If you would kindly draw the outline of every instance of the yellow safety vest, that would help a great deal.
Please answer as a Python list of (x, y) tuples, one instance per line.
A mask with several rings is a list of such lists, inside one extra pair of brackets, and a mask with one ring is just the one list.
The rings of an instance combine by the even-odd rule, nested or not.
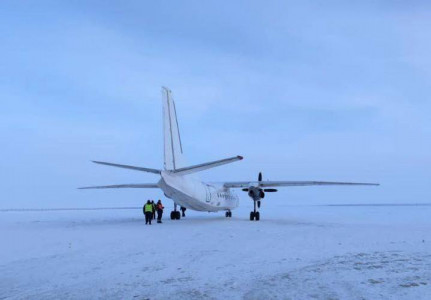
[(152, 204), (145, 204), (144, 209), (145, 212), (153, 212), (153, 209)]

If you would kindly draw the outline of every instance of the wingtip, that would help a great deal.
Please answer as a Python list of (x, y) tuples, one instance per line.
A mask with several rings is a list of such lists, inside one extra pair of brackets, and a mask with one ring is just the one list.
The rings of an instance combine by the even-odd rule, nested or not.
[(243, 160), (243, 156), (238, 155), (237, 157), (239, 160)]

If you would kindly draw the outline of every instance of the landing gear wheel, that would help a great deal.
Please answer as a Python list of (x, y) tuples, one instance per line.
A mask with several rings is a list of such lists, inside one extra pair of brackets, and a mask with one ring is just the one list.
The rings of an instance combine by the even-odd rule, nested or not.
[(230, 212), (226, 211), (225, 216), (227, 219), (229, 217), (229, 213)]
[(179, 220), (181, 218), (181, 214), (180, 211), (171, 211), (171, 212), (170, 216), (171, 220)]
[(261, 220), (260, 219), (260, 212), (258, 211), (256, 212), (250, 212), (250, 221), (256, 220), (257, 221)]
[(230, 210), (229, 212), (229, 218), (233, 217), (232, 216), (232, 212)]

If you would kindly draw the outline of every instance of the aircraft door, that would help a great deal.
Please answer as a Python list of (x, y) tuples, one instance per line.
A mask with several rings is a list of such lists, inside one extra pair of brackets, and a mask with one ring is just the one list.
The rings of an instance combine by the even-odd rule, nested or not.
[(211, 202), (211, 194), (209, 186), (205, 186), (206, 194), (206, 201), (207, 203)]

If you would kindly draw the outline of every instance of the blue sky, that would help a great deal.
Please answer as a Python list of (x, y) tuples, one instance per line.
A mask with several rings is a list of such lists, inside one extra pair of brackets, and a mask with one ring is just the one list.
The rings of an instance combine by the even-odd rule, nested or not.
[[(161, 192), (152, 190), (78, 191), (77, 186), (123, 183), (156, 182), (157, 176), (94, 165), (89, 160), (102, 160), (157, 168), (162, 166), (161, 85), (167, 86), (173, 91), (177, 106), (184, 148), (191, 164), (239, 154), (245, 157), (244, 161), (201, 173), (204, 180), (213, 181), (255, 179), (260, 170), (266, 179), (293, 180), (371, 181), (382, 183), (380, 188), (292, 188), (270, 196), (297, 203), (428, 202), (431, 195), (431, 117), (431, 55), (431, 6), (425, 1), (361, 1), (355, 4), (343, 1), (128, 1), (1, 1), (0, 8), (0, 135), (2, 207), (138, 206), (146, 199), (163, 197)], [(242, 205), (252, 205), (244, 193)]]

